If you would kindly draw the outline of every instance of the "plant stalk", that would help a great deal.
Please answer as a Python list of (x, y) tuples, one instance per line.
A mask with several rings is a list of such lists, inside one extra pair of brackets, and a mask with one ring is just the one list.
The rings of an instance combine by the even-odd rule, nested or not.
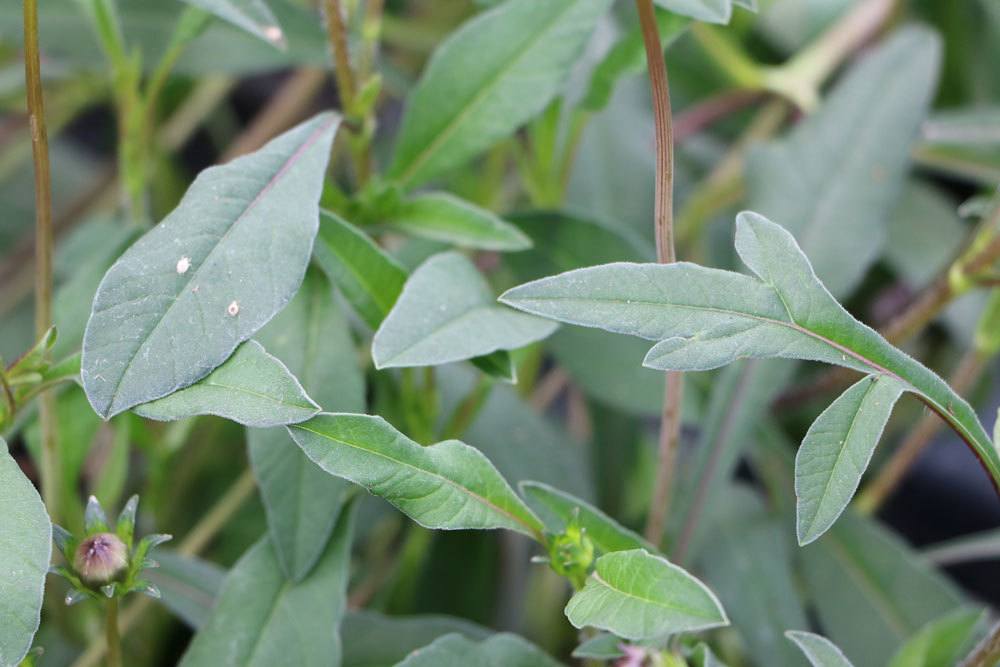
[(988, 637), (984, 639), (962, 663), (960, 663), (960, 667), (995, 667), (1000, 661), (1000, 624), (996, 624), (992, 629)]
[[(666, 67), (652, 0), (636, 0), (647, 60), (653, 104), (655, 126), (656, 172), (654, 217), (657, 257), (660, 263), (668, 264), (676, 261), (673, 232), (673, 183), (674, 177), (672, 116)], [(656, 546), (662, 541), (675, 465), (677, 444), (680, 432), (681, 402), (683, 387), (683, 374), (675, 371), (666, 372), (664, 401), (662, 408), (659, 441), (659, 461), (645, 531), (646, 538)]]
[(118, 614), (119, 602), (117, 597), (113, 597), (107, 600), (107, 608), (105, 630), (106, 630), (107, 658), (106, 663), (108, 667), (122, 667), (122, 657), (121, 640), (119, 628)]
[[(50, 166), (40, 67), (37, 0), (23, 0), (25, 76), (27, 101), (34, 167), (36, 223), (35, 262), (35, 327), (36, 339), (40, 339), (52, 325), (52, 271), (53, 243)], [(58, 520), (58, 474), (59, 468), (54, 394), (48, 391), (41, 394), (39, 416), (41, 435), (41, 451), (40, 474), (42, 494), (48, 513), (54, 520)]]

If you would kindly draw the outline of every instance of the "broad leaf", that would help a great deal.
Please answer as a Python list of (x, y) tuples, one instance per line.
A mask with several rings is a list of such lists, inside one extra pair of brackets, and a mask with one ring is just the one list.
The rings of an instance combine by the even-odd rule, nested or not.
[(851, 663), (837, 646), (824, 637), (813, 633), (802, 631), (787, 631), (786, 636), (799, 647), (809, 660), (813, 667), (852, 667)]
[(515, 635), (507, 633), (500, 633), (480, 642), (476, 642), (457, 634), (446, 635), (436, 640), (429, 645), (413, 652), (404, 660), (397, 663), (398, 667), (467, 667), (471, 665), (478, 667), (560, 667), (558, 662), (527, 641)]
[(0, 546), (0, 665), (18, 665), (31, 647), (32, 641), (39, 624), (45, 581), (50, 562), (52, 527), (44, 506), (37, 492), (8, 451), (6, 442), (0, 439)]
[(461, 254), (449, 252), (435, 255), (418, 267), (407, 282), (395, 305), (376, 333), (372, 345), (372, 355), (376, 368), (437, 365), (473, 358), (501, 350), (519, 348), (548, 336), (556, 328), (552, 322), (496, 305), (491, 289), (474, 265)]
[(433, 192), (419, 195), (403, 202), (387, 219), (387, 223), (395, 228), (415, 236), (471, 248), (502, 251), (522, 250), (531, 246), (531, 241), (519, 230), (493, 213), (448, 193)]
[(736, 248), (744, 262), (759, 278), (680, 262), (672, 265), (617, 263), (577, 270), (517, 287), (502, 295), (501, 301), (526, 311), (570, 323), (596, 327), (659, 341), (646, 356), (645, 365), (662, 370), (709, 370), (746, 357), (778, 357), (817, 360), (895, 379), (946, 420), (975, 451), (995, 480), (1000, 480), (1000, 457), (971, 407), (937, 375), (885, 341), (879, 334), (853, 318), (827, 291), (788, 231), (753, 213), (741, 213), (737, 219)]
[(985, 619), (985, 611), (978, 609), (961, 609), (928, 624), (904, 644), (889, 663), (887, 667), (951, 667), (960, 663), (971, 647), (977, 630)]
[(81, 379), (94, 410), (106, 419), (139, 403), (159, 398), (198, 381), (228, 358), (235, 348), (262, 327), (291, 299), (305, 273), (318, 223), (318, 202), (325, 168), (339, 117), (327, 112), (279, 136), (257, 152), (201, 172), (176, 209), (124, 253), (104, 277), (96, 295), (83, 344)]
[(323, 666), (340, 662), (341, 644), (337, 629), (346, 607), (346, 592), (352, 533), (353, 512), (349, 510), (343, 513), (324, 553), (313, 571), (301, 583), (290, 582), (285, 578), (270, 540), (267, 536), (254, 545), (234, 566), (226, 578), (211, 616), (189, 645), (180, 664), (189, 667), (224, 665), (265, 665), (286, 664)]
[(213, 563), (189, 556), (182, 556), (170, 550), (156, 550), (156, 561), (160, 567), (143, 572), (143, 576), (160, 589), (162, 603), (191, 628), (197, 631), (205, 624), (211, 615), (214, 604), (221, 588), (226, 574), (224, 569)]
[(467, 22), (435, 51), (419, 83), (409, 97), (388, 177), (415, 187), (460, 165), (503, 138), (546, 108), (567, 78), (577, 56), (597, 22), (611, 4), (611, 0), (509, 0)]
[(249, 426), (263, 428), (304, 421), (321, 410), (306, 393), (297, 379), (280, 360), (270, 354), (258, 342), (251, 340), (240, 345), (228, 360), (205, 377), (193, 384), (163, 398), (136, 406), (133, 411), (144, 417), (162, 421), (171, 421), (197, 415), (212, 414)]
[[(306, 576), (320, 556), (337, 520), (344, 495), (350, 487), (347, 482), (329, 475), (312, 462), (290, 438), (284, 428), (252, 429), (247, 432), (248, 451), (268, 520), (268, 527), (280, 562), (288, 578), (296, 582)], [(319, 272), (311, 268), (301, 288), (287, 308), (258, 334), (276, 355), (286, 361), (325, 409), (361, 412), (365, 409), (365, 384), (346, 319), (337, 304), (329, 284)]]
[(342, 636), (349, 638), (344, 647), (342, 667), (391, 667), (406, 658), (408, 654), (425, 646), (444, 635), (458, 633), (470, 639), (481, 640), (490, 636), (490, 631), (483, 627), (459, 618), (437, 615), (391, 616), (368, 610), (360, 610), (346, 614), (342, 626)]
[(264, 0), (182, 0), (189, 4), (205, 10), (259, 38), (278, 46), (284, 49), (285, 43), (284, 35), (277, 21)]
[(506, 528), (535, 537), (541, 534), (542, 527), (539, 521), (517, 496), (485, 456), (475, 449), (455, 439), (424, 448), (396, 430), (382, 418), (368, 415), (322, 413), (307, 422), (288, 427), (293, 438), (308, 456), (328, 473), (350, 480), (390, 502), (423, 527), (441, 529), (479, 529)]
[(623, 526), (597, 508), (569, 494), (539, 482), (521, 482), (520, 487), (531, 506), (536, 510), (550, 532), (557, 533), (562, 532), (575, 515), (577, 520), (599, 551), (603, 553), (639, 549), (655, 552), (655, 548), (639, 535)]
[(938, 38), (926, 29), (904, 28), (853, 68), (829, 95), (818, 112), (799, 125), (786, 137), (751, 151), (745, 168), (751, 208), (778, 222), (795, 234), (814, 264), (816, 272), (834, 295), (842, 297), (855, 287), (882, 250), (889, 213), (900, 192), (910, 161), (911, 147), (935, 90), (941, 49)]
[(573, 595), (566, 607), (566, 616), (576, 628), (597, 627), (628, 639), (639, 640), (658, 638), (668, 634), (692, 631), (727, 625), (728, 620), (717, 598), (705, 585), (682, 569), (663, 558), (649, 554), (644, 550), (610, 552), (597, 559), (595, 569), (582, 589)]
[(898, 381), (885, 376), (868, 376), (849, 388), (826, 409), (811, 425), (797, 453), (795, 465), (795, 487), (797, 499), (797, 537), (800, 545), (808, 544), (824, 533), (844, 511), (858, 487), (894, 405), (904, 388)]

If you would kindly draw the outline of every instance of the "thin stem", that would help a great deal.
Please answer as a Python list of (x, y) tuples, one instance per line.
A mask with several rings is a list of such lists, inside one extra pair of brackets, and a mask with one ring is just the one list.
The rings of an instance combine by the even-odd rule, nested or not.
[[(676, 262), (673, 234), (673, 140), (672, 120), (667, 73), (652, 0), (636, 0), (646, 54), (654, 112), (656, 148), (656, 173), (654, 219), (658, 262), (663, 263)], [(683, 378), (682, 373), (671, 371), (666, 374), (664, 402), (662, 407), (659, 442), (659, 462), (645, 532), (647, 539), (654, 544), (659, 544), (662, 539), (673, 474), (677, 443), (680, 431), (680, 413)]]
[(965, 660), (961, 663), (960, 667), (995, 667), (1000, 660), (1000, 624), (996, 624), (992, 629), (988, 637), (981, 642)]
[(335, 62), (334, 74), (336, 79), (341, 105), (344, 110), (350, 109), (353, 103), (356, 92), (354, 76), (350, 61), (347, 37), (347, 32), (340, 0), (325, 0), (326, 25), (329, 39)]
[[(24, 0), (23, 8), (24, 24), (25, 78), (34, 165), (36, 225), (35, 260), (35, 326), (36, 338), (41, 338), (52, 325), (52, 267), (53, 245), (50, 168), (39, 53), (37, 0)], [(43, 498), (49, 514), (54, 520), (58, 520), (58, 473), (59, 469), (54, 398), (50, 391), (42, 395), (40, 404), (41, 450), (40, 476)]]
[(474, 387), (455, 409), (447, 425), (441, 434), (444, 440), (461, 438), (472, 424), (489, 395), (493, 387), (493, 381), (486, 374), (480, 374), (480, 378)]
[(122, 658), (121, 639), (119, 629), (118, 609), (119, 603), (117, 597), (113, 597), (107, 600), (107, 608), (105, 628), (106, 632), (106, 643), (108, 647), (106, 663), (108, 667), (122, 667)]

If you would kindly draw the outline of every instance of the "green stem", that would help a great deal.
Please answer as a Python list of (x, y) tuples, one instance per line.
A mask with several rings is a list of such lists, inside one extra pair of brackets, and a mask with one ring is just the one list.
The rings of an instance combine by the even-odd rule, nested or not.
[(690, 29), (692, 35), (703, 49), (737, 86), (744, 88), (756, 89), (761, 87), (763, 81), (762, 68), (746, 55), (739, 46), (728, 37), (726, 33), (719, 29), (699, 22), (693, 22)]
[(122, 657), (121, 640), (118, 619), (118, 608), (119, 606), (118, 597), (112, 597), (107, 602), (106, 625), (105, 623), (107, 651), (107, 667), (122, 667)]
[(442, 433), (442, 439), (459, 439), (469, 428), (490, 394), (494, 383), (486, 374), (480, 374), (479, 380), (469, 393), (455, 409), (447, 425)]

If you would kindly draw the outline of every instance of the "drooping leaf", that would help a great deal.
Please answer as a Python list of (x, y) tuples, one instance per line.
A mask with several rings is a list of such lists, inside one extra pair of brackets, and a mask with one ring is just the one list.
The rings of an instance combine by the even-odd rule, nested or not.
[(495, 214), (448, 193), (434, 192), (418, 195), (401, 203), (387, 220), (389, 225), (412, 235), (465, 247), (488, 250), (507, 251), (523, 250), (531, 246), (531, 241), (521, 231)]
[(210, 616), (226, 574), (224, 569), (213, 563), (191, 556), (183, 556), (169, 550), (156, 550), (156, 560), (160, 567), (145, 571), (142, 575), (158, 588), (161, 594), (161, 602), (191, 628), (197, 630), (203, 626)]
[(199, 380), (228, 358), (234, 349), (263, 326), (291, 299), (305, 273), (318, 223), (318, 200), (331, 143), (340, 117), (326, 112), (288, 131), (254, 153), (201, 172), (175, 211), (128, 249), (106, 274), (97, 292), (84, 340), (81, 377), (92, 406), (105, 419), (140, 403), (159, 398)]
[(573, 595), (566, 607), (566, 616), (576, 628), (595, 627), (632, 640), (654, 639), (669, 634), (692, 631), (727, 625), (728, 619), (715, 595), (702, 583), (684, 570), (661, 557), (651, 555), (643, 549), (608, 553), (597, 559), (594, 572), (588, 578), (584, 587)]
[(868, 376), (848, 389), (817, 417), (804, 438), (796, 456), (795, 485), (797, 500), (797, 537), (800, 545), (808, 544), (824, 533), (844, 511), (858, 487), (894, 405), (905, 388), (899, 382), (886, 376)]
[(791, 131), (787, 137), (751, 150), (746, 167), (750, 206), (785, 227), (796, 236), (813, 262), (816, 272), (833, 294), (841, 298), (854, 288), (882, 251), (888, 215), (899, 194), (910, 162), (911, 147), (935, 90), (941, 48), (937, 36), (925, 29), (903, 28), (847, 73), (816, 113)]
[(50, 564), (52, 527), (45, 508), (37, 492), (8, 451), (6, 442), (0, 439), (0, 546), (0, 665), (18, 665), (31, 647), (32, 640), (39, 625), (46, 575)]
[[(350, 486), (346, 481), (330, 476), (311, 461), (291, 439), (284, 428), (252, 429), (247, 432), (248, 452), (268, 520), (268, 526), (278, 558), (288, 578), (296, 582), (306, 576), (322, 553), (336, 522), (343, 499)], [(288, 363), (319, 403), (326, 409), (363, 412), (365, 407), (364, 381), (346, 319), (334, 298), (330, 285), (318, 271), (310, 269), (295, 299), (258, 335), (276, 355)]]
[(372, 346), (372, 355), (376, 368), (438, 365), (485, 355), (499, 350), (519, 348), (548, 336), (555, 328), (552, 322), (496, 305), (488, 284), (473, 264), (461, 254), (448, 252), (433, 256), (418, 268), (407, 282), (396, 303), (375, 334)]
[(368, 610), (360, 610), (346, 614), (342, 626), (342, 635), (350, 640), (345, 642), (342, 667), (392, 667), (412, 652), (425, 646), (445, 635), (457, 633), (473, 640), (481, 640), (490, 637), (490, 630), (460, 618), (437, 615), (391, 616)]
[(598, 20), (611, 4), (610, 0), (509, 0), (475, 17), (454, 33), (435, 51), (421, 79), (409, 97), (388, 176), (408, 186), (414, 187), (457, 167), (511, 133), (546, 107), (566, 80), (575, 59)]
[(289, 432), (306, 454), (328, 473), (350, 480), (390, 502), (423, 527), (441, 529), (480, 529), (505, 528), (533, 536), (540, 535), (543, 526), (517, 496), (485, 456), (466, 444), (451, 439), (425, 448), (415, 443), (378, 416), (322, 413), (307, 422), (288, 427)]
[(262, 0), (182, 0), (189, 4), (207, 11), (259, 38), (284, 49), (285, 39), (282, 30), (267, 4)]
[(888, 664), (888, 667), (949, 667), (959, 664), (970, 648), (976, 631), (986, 616), (982, 609), (960, 609), (926, 625), (903, 645)]
[(404, 660), (398, 663), (398, 667), (466, 667), (472, 665), (479, 667), (559, 667), (559, 663), (532, 644), (516, 635), (508, 633), (500, 633), (480, 642), (476, 642), (458, 634), (451, 634), (441, 637), (425, 647), (414, 651)]
[(199, 381), (167, 396), (135, 407), (134, 411), (141, 416), (162, 421), (172, 421), (196, 415), (211, 414), (248, 426), (263, 428), (304, 421), (319, 412), (320, 408), (305, 392), (298, 380), (280, 360), (268, 353), (260, 343), (250, 340), (240, 345), (225, 362)]
[(622, 640), (614, 635), (609, 633), (598, 633), (598, 634), (584, 641), (572, 651), (572, 656), (581, 659), (610, 660), (614, 660), (625, 655), (621, 649)]
[(363, 232), (331, 212), (322, 210), (318, 241), (314, 251), (319, 265), (338, 288), (364, 321), (373, 329), (377, 329), (396, 301), (408, 276), (406, 270), (394, 259), (383, 251)]
[(787, 638), (800, 648), (814, 667), (853, 667), (851, 663), (837, 646), (824, 637), (810, 632), (800, 631), (786, 631)]
[(353, 512), (348, 509), (342, 513), (325, 551), (313, 571), (299, 583), (290, 582), (284, 575), (269, 537), (265, 537), (248, 550), (226, 577), (211, 616), (189, 645), (180, 663), (187, 667), (226, 665), (273, 665), (277, 664), (324, 665), (340, 663), (341, 644), (338, 626), (346, 608), (346, 592), (353, 525)]
[(601, 553), (639, 549), (644, 549), (651, 552), (657, 551), (647, 541), (633, 531), (626, 528), (597, 508), (569, 494), (542, 483), (529, 481), (520, 483), (520, 488), (531, 506), (536, 510), (550, 532), (557, 533), (562, 532), (575, 515), (580, 525)]
[(662, 370), (709, 370), (746, 357), (781, 357), (821, 361), (895, 379), (946, 420), (976, 452), (995, 481), (1000, 479), (1000, 457), (971, 407), (937, 375), (885, 341), (878, 333), (854, 319), (826, 290), (790, 233), (754, 213), (741, 213), (737, 219), (736, 249), (745, 263), (759, 278), (683, 263), (668, 265), (617, 263), (577, 270), (519, 286), (502, 295), (501, 301), (526, 311), (574, 324), (596, 327), (659, 341), (648, 353), (644, 365)]

